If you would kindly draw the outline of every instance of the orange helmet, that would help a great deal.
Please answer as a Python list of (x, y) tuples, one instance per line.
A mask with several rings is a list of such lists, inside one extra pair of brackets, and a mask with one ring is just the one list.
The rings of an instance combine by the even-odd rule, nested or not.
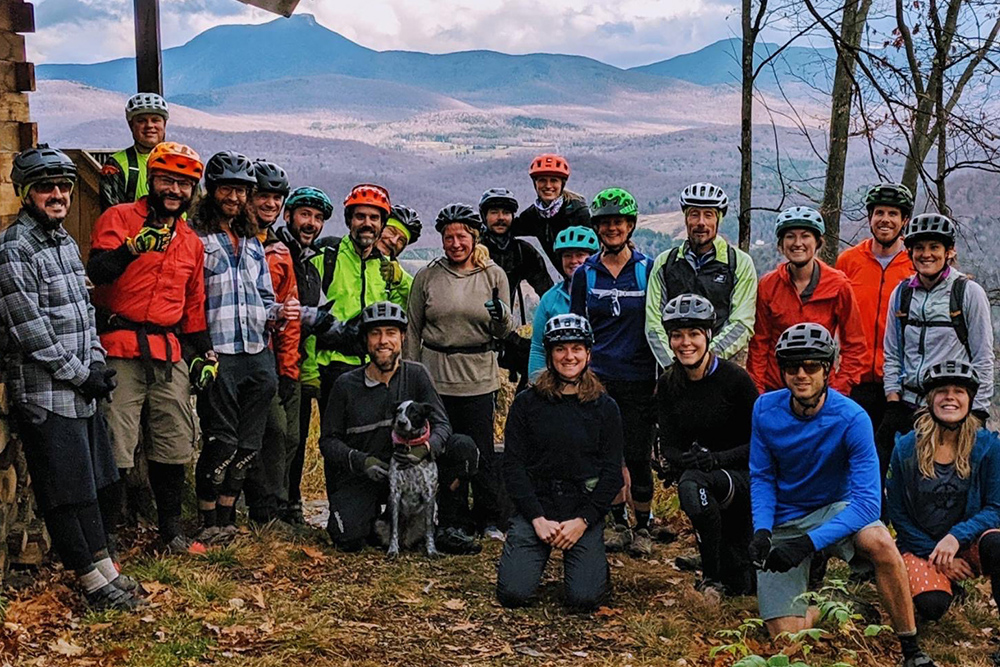
[(361, 184), (354, 187), (344, 201), (345, 213), (345, 218), (349, 221), (350, 218), (349, 209), (354, 206), (363, 205), (371, 206), (380, 209), (383, 213), (383, 222), (390, 215), (391, 209), (391, 205), (388, 191), (384, 188), (380, 186), (371, 184)]
[(566, 159), (560, 155), (552, 154), (543, 154), (534, 158), (529, 169), (529, 175), (533, 178), (540, 176), (555, 176), (564, 179), (568, 179), (570, 175), (570, 167)]
[(188, 177), (200, 182), (205, 168), (198, 154), (188, 146), (174, 142), (161, 142), (152, 149), (147, 159), (147, 170), (155, 169)]

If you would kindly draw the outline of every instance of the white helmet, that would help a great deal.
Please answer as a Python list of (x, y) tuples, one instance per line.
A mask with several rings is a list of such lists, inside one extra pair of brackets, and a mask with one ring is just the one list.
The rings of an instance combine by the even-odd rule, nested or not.
[(125, 106), (126, 119), (130, 122), (136, 116), (142, 114), (153, 114), (161, 116), (165, 120), (169, 119), (169, 115), (168, 106), (164, 98), (157, 94), (153, 93), (139, 93), (130, 97)]
[(689, 207), (710, 208), (717, 208), (723, 217), (728, 212), (728, 197), (721, 187), (705, 182), (701, 182), (687, 186), (680, 195), (680, 202), (682, 210), (686, 211)]

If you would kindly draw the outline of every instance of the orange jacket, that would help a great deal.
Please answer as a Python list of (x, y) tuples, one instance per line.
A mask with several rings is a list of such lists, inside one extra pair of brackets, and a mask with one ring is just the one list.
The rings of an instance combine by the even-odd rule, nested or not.
[(866, 340), (870, 350), (874, 350), (870, 363), (861, 378), (861, 382), (882, 382), (884, 361), (884, 338), (889, 299), (894, 288), (914, 273), (906, 251), (899, 252), (884, 269), (872, 253), (873, 239), (869, 238), (839, 255), (836, 268), (844, 273), (851, 282), (862, 320)]
[[(201, 241), (184, 220), (178, 220), (171, 240), (165, 251), (144, 253), (132, 260), (124, 272), (110, 284), (95, 287), (91, 298), (95, 306), (109, 314), (115, 314), (137, 323), (144, 323), (176, 329), (184, 335), (206, 331), (204, 268), (204, 249)], [(108, 209), (96, 220), (91, 239), (92, 249), (112, 251), (121, 247), (127, 237), (134, 236), (146, 221), (149, 210), (146, 199), (142, 198), (138, 202), (121, 204)], [(131, 359), (140, 357), (136, 331), (113, 330), (99, 335), (109, 357)], [(167, 359), (169, 345), (170, 362), (181, 360), (181, 344), (172, 332), (165, 336), (149, 334), (151, 358), (162, 361)]]
[(840, 357), (839, 367), (831, 376), (830, 385), (846, 396), (858, 383), (864, 370), (870, 366), (870, 355), (860, 314), (850, 282), (842, 272), (817, 260), (820, 268), (820, 278), (812, 296), (804, 305), (792, 281), (786, 263), (762, 277), (759, 283), (756, 310), (755, 332), (750, 342), (747, 370), (761, 392), (785, 388), (774, 355), (774, 349), (782, 331), (795, 324), (809, 322), (821, 324), (839, 339)]
[[(265, 257), (269, 267), (276, 301), (282, 304), (291, 298), (299, 299), (293, 261), (289, 249), (269, 230), (261, 240), (265, 250)], [(272, 332), (271, 345), (275, 353), (278, 375), (298, 380), (299, 374), (301, 323), (297, 321), (285, 323), (284, 327)]]

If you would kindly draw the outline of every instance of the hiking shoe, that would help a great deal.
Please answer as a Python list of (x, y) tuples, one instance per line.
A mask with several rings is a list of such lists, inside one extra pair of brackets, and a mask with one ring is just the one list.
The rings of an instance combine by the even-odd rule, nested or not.
[(306, 522), (304, 517), (301, 503), (292, 503), (287, 506), (279, 510), (279, 518), (286, 523), (296, 526), (305, 525)]
[(217, 539), (220, 532), (220, 528), (216, 526), (208, 526), (202, 528), (195, 536), (194, 540), (203, 544), (206, 545), (212, 544)]
[(95, 611), (102, 611), (110, 609), (117, 609), (131, 611), (146, 606), (146, 602), (123, 590), (109, 583), (94, 591), (85, 594), (86, 603)]
[(903, 660), (900, 667), (937, 667), (935, 662), (921, 650), (914, 655)]
[(606, 528), (604, 532), (604, 540), (606, 551), (610, 553), (622, 552), (629, 548), (632, 542), (633, 537), (631, 529), (627, 526), (623, 524), (618, 524), (611, 528)]
[(138, 581), (127, 575), (120, 574), (109, 583), (120, 590), (130, 593), (135, 596), (147, 596), (149, 593)]
[(216, 544), (221, 544), (230, 542), (239, 534), (239, 529), (233, 524), (230, 524), (218, 527), (218, 532), (213, 541)]
[(724, 596), (726, 592), (724, 584), (722, 582), (706, 577), (698, 581), (695, 585), (695, 589), (696, 591), (705, 595), (715, 595), (720, 598)]
[(679, 556), (675, 558), (674, 563), (679, 571), (694, 572), (702, 570), (702, 561), (700, 555), (696, 555), (694, 556)]
[(207, 551), (206, 545), (199, 541), (191, 540), (182, 535), (177, 535), (164, 545), (164, 551), (169, 554), (180, 555), (204, 555)]
[(482, 548), (475, 538), (459, 528), (451, 527), (446, 528), (438, 528), (435, 538), (435, 542), (438, 550), (444, 553), (455, 555), (474, 555), (480, 553)]
[(656, 526), (650, 530), (650, 535), (654, 541), (664, 544), (672, 543), (676, 540), (677, 534), (665, 526)]
[(642, 528), (634, 532), (631, 543), (627, 548), (628, 554), (634, 557), (646, 557), (652, 555), (653, 549), (653, 544), (648, 529)]
[(483, 532), (483, 536), (488, 539), (504, 542), (505, 540), (505, 533), (495, 526), (491, 525), (486, 527)]

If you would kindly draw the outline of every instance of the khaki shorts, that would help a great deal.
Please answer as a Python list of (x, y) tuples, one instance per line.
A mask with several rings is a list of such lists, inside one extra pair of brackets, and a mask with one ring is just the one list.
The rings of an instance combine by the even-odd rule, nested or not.
[(111, 438), (116, 463), (119, 468), (132, 468), (142, 426), (141, 421), (143, 406), (148, 405), (148, 428), (143, 429), (144, 439), (143, 449), (148, 460), (166, 464), (185, 464), (191, 461), (197, 434), (195, 415), (192, 405), (187, 365), (182, 361), (173, 364), (171, 381), (166, 381), (166, 368), (163, 362), (154, 362), (156, 383), (147, 384), (146, 371), (142, 361), (137, 359), (107, 358), (107, 366), (117, 371), (117, 386), (113, 393), (112, 402), (103, 404)]

